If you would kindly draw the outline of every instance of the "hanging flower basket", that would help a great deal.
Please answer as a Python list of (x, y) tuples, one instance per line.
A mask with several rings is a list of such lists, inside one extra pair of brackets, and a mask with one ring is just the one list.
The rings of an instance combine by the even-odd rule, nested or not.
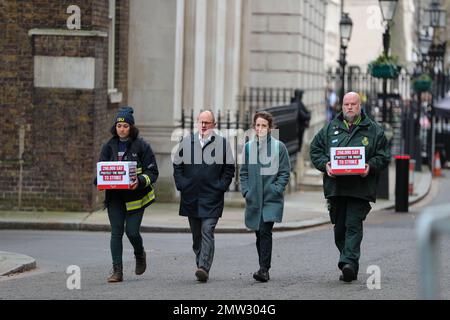
[(368, 66), (368, 70), (371, 75), (376, 78), (396, 79), (400, 75), (401, 68), (398, 64), (398, 57), (394, 56), (388, 56), (381, 54), (377, 59), (371, 62)]
[(370, 65), (369, 66), (369, 70), (371, 75), (376, 78), (381, 78), (396, 79), (399, 75), (400, 69), (398, 66), (391, 64), (372, 64)]
[(419, 77), (415, 79), (414, 79), (412, 83), (414, 91), (419, 92), (423, 92), (428, 91), (431, 89), (432, 81), (431, 77), (427, 75), (423, 75)]

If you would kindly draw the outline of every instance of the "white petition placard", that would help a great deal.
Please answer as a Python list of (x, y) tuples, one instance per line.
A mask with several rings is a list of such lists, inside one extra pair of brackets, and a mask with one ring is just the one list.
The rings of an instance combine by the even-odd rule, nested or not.
[(337, 175), (352, 175), (364, 173), (365, 169), (365, 147), (331, 147), (330, 152), (332, 174)]
[(97, 187), (99, 190), (106, 189), (129, 189), (130, 185), (136, 178), (136, 167), (137, 163), (134, 161), (115, 161), (111, 162), (97, 162)]

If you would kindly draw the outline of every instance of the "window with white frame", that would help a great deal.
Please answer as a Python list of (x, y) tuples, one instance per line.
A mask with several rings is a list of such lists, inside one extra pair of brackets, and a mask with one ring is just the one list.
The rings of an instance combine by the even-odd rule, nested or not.
[(109, 101), (112, 103), (118, 103), (122, 101), (122, 93), (118, 91), (115, 87), (115, 68), (116, 64), (115, 59), (115, 34), (116, 12), (116, 0), (109, 0), (109, 12), (108, 16), (109, 20), (109, 28), (108, 37), (109, 41), (108, 46), (108, 91)]

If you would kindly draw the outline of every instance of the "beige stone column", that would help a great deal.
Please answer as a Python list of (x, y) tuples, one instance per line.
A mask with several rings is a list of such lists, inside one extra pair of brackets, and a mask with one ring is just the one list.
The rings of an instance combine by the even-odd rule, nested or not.
[(216, 30), (218, 26), (217, 19), (218, 19), (217, 10), (217, 0), (207, 0), (206, 16), (205, 49), (205, 77), (204, 100), (204, 108), (211, 108), (214, 104), (214, 94), (216, 70), (214, 66), (215, 66), (216, 56), (217, 55), (216, 50), (217, 43), (216, 42)]
[(226, 22), (227, 26), (226, 41), (225, 71), (224, 90), (224, 102), (225, 108), (230, 110), (233, 114), (237, 107), (236, 98), (239, 92), (240, 82), (240, 57), (241, 31), (242, 4), (242, 0), (227, 0), (227, 11)]
[(253, 0), (242, 0), (241, 13), (241, 27), (240, 50), (240, 62), (239, 79), (240, 89), (250, 86), (250, 44), (252, 25), (253, 21), (252, 16), (251, 4)]
[(132, 0), (130, 4), (129, 49), (128, 101), (135, 111), (135, 120), (143, 138), (150, 142), (156, 157), (160, 172), (155, 193), (160, 200), (172, 199), (175, 195), (171, 157), (171, 151), (175, 143), (170, 140), (174, 130), (179, 124), (181, 109), (180, 104), (181, 100), (183, 69), (184, 13), (184, 0)]
[(195, 0), (195, 40), (194, 38), (195, 46), (194, 71), (194, 93), (193, 100), (194, 114), (197, 115), (201, 109), (205, 108), (204, 102), (205, 94), (205, 83), (206, 51), (206, 18), (207, 0)]
[(185, 5), (184, 12), (185, 10), (184, 19), (184, 35), (183, 44), (184, 48), (183, 59), (183, 67), (182, 108), (189, 109), (194, 107), (194, 87), (195, 53), (195, 8), (196, 0), (188, 0), (184, 1)]
[(224, 107), (224, 85), (225, 79), (224, 75), (225, 71), (225, 63), (223, 58), (226, 54), (225, 47), (226, 46), (225, 37), (227, 25), (226, 24), (227, 4), (227, 0), (217, 0), (216, 17), (215, 40), (215, 57), (214, 66), (215, 74), (214, 83), (215, 85), (212, 91), (213, 95), (212, 103), (215, 112), (217, 112)]

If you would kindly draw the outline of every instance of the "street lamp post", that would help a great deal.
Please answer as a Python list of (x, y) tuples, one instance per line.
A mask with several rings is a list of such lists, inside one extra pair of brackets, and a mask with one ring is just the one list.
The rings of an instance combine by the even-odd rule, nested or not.
[[(389, 55), (390, 43), (390, 25), (394, 17), (397, 5), (398, 0), (379, 0), (379, 3), (383, 19), (386, 23), (385, 31), (383, 34), (383, 52), (386, 57)], [(386, 100), (387, 90), (387, 79), (383, 77), (383, 95), (382, 118), (382, 122), (384, 125), (387, 121), (387, 104)]]
[[(420, 172), (422, 169), (422, 154), (421, 131), (421, 127), (420, 123), (422, 108), (422, 92), (417, 92), (417, 115), (415, 125), (414, 135), (415, 139), (413, 156), (415, 161), (415, 166), (414, 170)], [(419, 48), (421, 56), (420, 67), (419, 73), (425, 73), (427, 68), (426, 64), (427, 62), (427, 56), (432, 42), (432, 38), (427, 32), (425, 36), (419, 36)]]
[[(430, 5), (429, 9), (425, 9), (425, 15), (426, 21), (425, 25), (434, 29), (442, 28), (446, 28), (446, 10), (441, 8), (439, 1), (433, 0)], [(435, 72), (435, 67), (439, 67), (437, 81), (435, 76), (435, 82), (437, 82), (441, 80), (439, 76), (441, 71), (443, 67), (443, 58), (445, 54), (445, 42), (442, 44), (432, 45), (433, 50), (430, 49), (429, 55), (431, 59), (430, 60), (430, 70), (433, 75)], [(439, 95), (438, 84), (439, 83), (434, 83), (434, 95), (432, 92), (431, 99), (431, 113), (432, 117), (431, 126), (431, 151), (429, 155), (431, 171), (434, 175), (435, 132), (435, 119), (433, 103), (435, 95)]]
[(421, 56), (421, 60), (420, 63), (422, 71), (423, 73), (424, 69), (424, 63), (428, 54), (430, 47), (432, 43), (432, 39), (427, 33), (425, 36), (421, 36), (419, 39), (419, 48)]
[[(397, 5), (397, 0), (379, 0), (379, 4), (381, 11), (383, 19), (386, 23), (385, 31), (383, 34), (383, 52), (386, 57), (390, 56), (389, 55), (390, 39), (390, 26), (394, 17)], [(380, 176), (378, 185), (377, 190), (378, 197), (382, 199), (389, 199), (389, 169), (387, 168), (380, 172)], [(383, 78), (382, 82), (383, 88), (382, 99), (383, 103), (382, 108), (382, 124), (385, 129), (387, 126), (387, 79)]]
[(341, 19), (339, 24), (340, 30), (340, 59), (338, 60), (341, 70), (341, 83), (340, 102), (342, 107), (344, 93), (345, 95), (345, 68), (347, 63), (346, 60), (346, 50), (351, 37), (352, 29), (353, 24), (351, 19), (347, 13), (342, 12)]

